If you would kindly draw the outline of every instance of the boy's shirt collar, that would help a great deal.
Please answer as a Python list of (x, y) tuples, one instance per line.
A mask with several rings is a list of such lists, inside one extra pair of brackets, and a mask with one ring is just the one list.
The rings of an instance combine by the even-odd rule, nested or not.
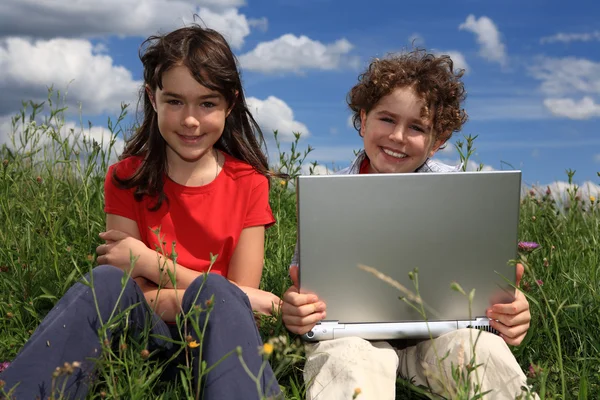
[[(462, 165), (454, 166), (448, 165), (428, 158), (422, 166), (418, 168), (415, 172), (419, 173), (424, 172), (422, 173), (451, 172), (457, 172), (461, 170)], [(352, 175), (360, 173), (360, 169), (362, 162), (366, 159), (366, 154), (364, 150), (361, 150), (357, 155), (352, 164), (348, 167), (338, 171), (336, 174), (345, 174)]]

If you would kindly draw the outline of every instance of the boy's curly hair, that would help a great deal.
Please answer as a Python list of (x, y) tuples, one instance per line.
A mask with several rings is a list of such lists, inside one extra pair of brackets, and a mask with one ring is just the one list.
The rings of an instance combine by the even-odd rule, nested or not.
[(363, 108), (367, 114), (373, 109), (379, 100), (397, 88), (406, 87), (412, 87), (420, 98), (426, 103), (421, 112), (421, 118), (428, 118), (434, 111), (433, 128), (437, 140), (448, 141), (454, 132), (459, 131), (468, 118), (467, 113), (461, 108), (461, 104), (467, 96), (461, 79), (464, 73), (463, 69), (455, 70), (451, 58), (445, 55), (438, 56), (428, 53), (422, 49), (416, 49), (408, 53), (392, 54), (382, 59), (374, 59), (365, 72), (359, 75), (358, 82), (350, 91), (347, 97), (347, 102), (353, 113), (353, 126), (360, 132), (361, 123), (360, 118), (360, 112)]

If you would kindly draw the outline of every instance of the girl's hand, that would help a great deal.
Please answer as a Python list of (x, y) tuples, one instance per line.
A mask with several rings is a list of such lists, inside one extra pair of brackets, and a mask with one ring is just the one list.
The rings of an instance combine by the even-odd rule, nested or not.
[[(500, 332), (501, 336), (507, 344), (517, 346), (521, 343), (526, 335), (530, 325), (531, 317), (529, 308), (529, 304), (525, 296), (521, 291), (517, 289), (514, 302), (507, 304), (496, 304), (487, 310), (487, 317), (491, 318), (490, 325), (495, 329)], [(524, 272), (524, 268), (522, 264), (516, 264), (516, 285), (518, 288)]]
[(110, 231), (99, 233), (101, 239), (105, 240), (105, 244), (100, 245), (96, 248), (97, 256), (97, 262), (101, 265), (105, 264), (112, 265), (128, 273), (131, 266), (131, 257), (139, 257), (134, 266), (131, 276), (133, 279), (144, 275), (144, 265), (149, 265), (148, 259), (152, 257), (155, 252), (149, 249), (144, 243), (139, 240), (134, 238), (123, 232), (115, 230), (108, 230)]
[(273, 312), (278, 313), (280, 309), (281, 305), (281, 299), (277, 296), (270, 292), (264, 291), (256, 288), (245, 286), (239, 286), (241, 290), (245, 292), (249, 299), (251, 304), (252, 310), (266, 315), (272, 315)]
[(323, 301), (319, 301), (318, 297), (313, 294), (303, 294), (299, 293), (298, 274), (298, 266), (290, 266), (290, 274), (293, 284), (285, 293), (283, 297), (282, 316), (283, 321), (287, 329), (291, 332), (300, 335), (307, 333), (320, 321), (326, 317), (326, 305)]

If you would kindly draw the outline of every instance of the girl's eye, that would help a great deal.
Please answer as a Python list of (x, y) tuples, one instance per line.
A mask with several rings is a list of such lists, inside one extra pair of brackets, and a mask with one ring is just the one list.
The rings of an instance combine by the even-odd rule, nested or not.
[(178, 100), (174, 99), (170, 100), (168, 100), (167, 103), (171, 105), (178, 105), (182, 103)]
[(206, 102), (202, 103), (202, 106), (206, 108), (210, 108), (215, 107), (215, 104), (211, 102)]

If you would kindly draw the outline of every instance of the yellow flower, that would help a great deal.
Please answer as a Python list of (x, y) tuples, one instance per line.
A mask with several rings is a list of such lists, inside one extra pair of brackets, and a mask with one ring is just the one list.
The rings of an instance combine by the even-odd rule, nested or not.
[(274, 349), (273, 345), (270, 343), (265, 343), (262, 350), (263, 354), (268, 355), (272, 354), (272, 353)]
[(594, 196), (590, 195), (589, 199), (591, 203), (593, 203), (597, 200), (596, 199)]
[(198, 342), (194, 340), (194, 341), (189, 342), (188, 345), (191, 349), (196, 348), (200, 346)]
[(280, 183), (282, 186), (286, 184), (285, 180), (281, 180)]
[(356, 399), (361, 393), (362, 392), (360, 388), (356, 387), (358, 388), (355, 388), (352, 399)]

